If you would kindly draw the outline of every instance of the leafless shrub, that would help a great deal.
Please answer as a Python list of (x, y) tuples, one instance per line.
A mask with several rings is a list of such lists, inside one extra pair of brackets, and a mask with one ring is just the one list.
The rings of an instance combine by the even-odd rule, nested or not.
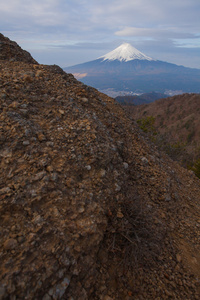
[(164, 244), (167, 233), (165, 224), (159, 222), (153, 207), (148, 206), (140, 197), (132, 197), (129, 195), (125, 201), (120, 206), (120, 216), (118, 211), (113, 211), (109, 218), (109, 224), (106, 237), (107, 245), (109, 252), (117, 256), (120, 264), (123, 264), (126, 269), (134, 267), (138, 267), (151, 268), (151, 266), (158, 262), (158, 258), (164, 250)]

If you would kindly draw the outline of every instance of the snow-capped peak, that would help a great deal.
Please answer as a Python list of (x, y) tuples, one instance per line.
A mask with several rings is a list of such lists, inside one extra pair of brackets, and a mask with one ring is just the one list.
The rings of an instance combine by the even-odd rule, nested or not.
[(103, 56), (102, 56), (98, 58), (102, 58), (105, 62), (105, 60), (117, 60), (126, 62), (129, 61), (138, 59), (139, 60), (144, 60), (153, 61), (153, 59), (147, 56), (132, 46), (128, 43), (124, 43), (112, 51)]

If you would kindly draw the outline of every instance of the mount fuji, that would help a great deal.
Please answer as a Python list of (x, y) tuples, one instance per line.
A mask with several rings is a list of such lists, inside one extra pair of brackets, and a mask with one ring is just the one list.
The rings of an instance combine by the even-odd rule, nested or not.
[(153, 59), (147, 56), (129, 44), (127, 43), (123, 43), (123, 44), (112, 51), (103, 56), (102, 56), (99, 58), (104, 60), (102, 61), (107, 61), (105, 60), (111, 61), (118, 60), (122, 62), (125, 62), (133, 60), (144, 60), (153, 61)]
[(114, 91), (117, 93), (131, 94), (138, 93), (148, 93), (154, 91), (162, 93), (177, 91), (181, 93), (185, 92), (190, 93), (200, 93), (200, 69), (194, 69), (154, 59), (144, 54), (129, 44), (128, 43), (124, 43), (112, 51), (100, 57), (95, 60), (69, 67), (63, 68), (66, 72), (71, 73), (85, 84), (92, 86), (102, 91)]

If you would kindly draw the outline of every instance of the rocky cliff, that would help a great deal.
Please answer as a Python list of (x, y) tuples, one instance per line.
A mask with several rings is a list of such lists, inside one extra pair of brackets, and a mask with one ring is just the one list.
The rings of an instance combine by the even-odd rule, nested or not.
[[(22, 50), (12, 52), (7, 50), (8, 58), (4, 51), (0, 58), (0, 101), (1, 105), (0, 124), (0, 173), (0, 233), (1, 237), (0, 250), (0, 299), (82, 299), (101, 299), (105, 300), (122, 299), (199, 299), (200, 241), (199, 233), (200, 221), (199, 216), (200, 188), (199, 181), (192, 172), (188, 172), (159, 151), (144, 138), (134, 122), (114, 100), (92, 88), (82, 84), (56, 66), (46, 66), (37, 64)], [(12, 43), (0, 35), (8, 50)]]

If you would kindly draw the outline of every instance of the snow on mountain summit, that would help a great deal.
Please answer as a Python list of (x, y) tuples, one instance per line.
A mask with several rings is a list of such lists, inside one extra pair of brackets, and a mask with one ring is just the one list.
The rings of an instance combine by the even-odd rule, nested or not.
[(153, 59), (147, 56), (132, 46), (128, 43), (124, 43), (112, 51), (108, 53), (103, 56), (100, 57), (98, 57), (103, 59), (103, 61), (108, 60), (117, 60), (126, 62), (129, 61), (138, 59), (139, 60), (144, 60), (153, 61)]

